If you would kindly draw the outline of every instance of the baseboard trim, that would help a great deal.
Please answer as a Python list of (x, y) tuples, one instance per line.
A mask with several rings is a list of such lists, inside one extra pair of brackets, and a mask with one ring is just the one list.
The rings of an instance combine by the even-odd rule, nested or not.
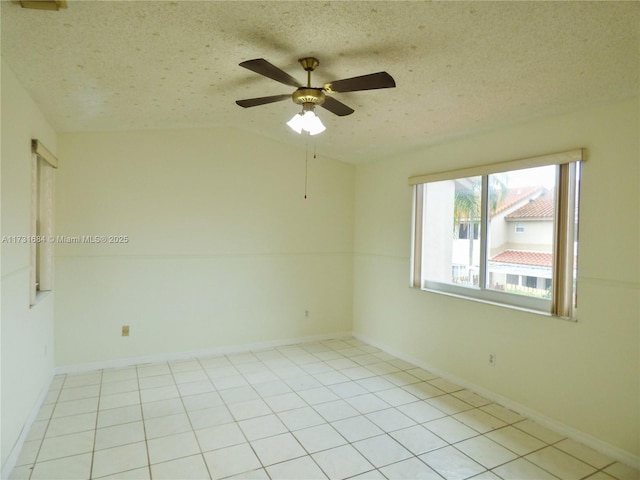
[(12, 450), (2, 468), (0, 472), (0, 479), (8, 479), (11, 473), (15, 467), (23, 448), (24, 444), (28, 437), (31, 429), (39, 414), (41, 408), (47, 396), (55, 374), (52, 372), (48, 381), (41, 391), (39, 396), (34, 405), (27, 418), (20, 434), (13, 446)]
[(328, 334), (322, 334), (252, 343), (227, 346), (222, 346), (199, 350), (134, 357), (83, 364), (79, 364), (56, 367), (55, 375), (87, 373), (91, 371), (113, 369), (152, 363), (183, 361), (199, 357), (226, 355), (251, 351), (256, 351), (301, 343), (307, 343), (348, 337), (352, 337), (351, 332), (336, 332)]
[(483, 387), (451, 374), (410, 356), (387, 345), (357, 332), (351, 333), (355, 338), (380, 349), (394, 356), (431, 372), (445, 379), (463, 387), (499, 404), (513, 411), (569, 438), (585, 445), (611, 458), (636, 469), (640, 469), (640, 457), (578, 430), (526, 406), (489, 390)]

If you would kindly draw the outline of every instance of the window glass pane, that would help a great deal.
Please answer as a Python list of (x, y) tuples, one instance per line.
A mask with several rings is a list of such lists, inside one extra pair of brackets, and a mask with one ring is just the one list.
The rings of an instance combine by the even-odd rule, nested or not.
[(519, 275), (510, 274), (506, 274), (506, 283), (512, 285), (519, 285), (520, 277)]
[(429, 183), (425, 185), (423, 239), (423, 280), (467, 286), (478, 287), (480, 256), (480, 242), (478, 238), (480, 216), (481, 176)]
[(487, 251), (487, 283), (486, 288), (521, 295), (543, 298), (551, 298), (555, 202), (556, 172), (557, 167), (553, 165), (489, 175), (488, 182), (489, 214)]
[(469, 224), (465, 222), (462, 222), (458, 224), (458, 239), (468, 239), (469, 237), (469, 231), (468, 233), (469, 228)]

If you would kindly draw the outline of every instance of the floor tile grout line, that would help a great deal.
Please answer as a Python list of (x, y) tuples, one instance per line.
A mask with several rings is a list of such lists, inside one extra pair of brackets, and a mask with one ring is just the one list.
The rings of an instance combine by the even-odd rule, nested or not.
[(91, 452), (91, 459), (89, 471), (89, 479), (93, 478), (93, 473), (95, 458), (96, 447), (98, 430), (98, 420), (100, 409), (101, 396), (102, 386), (102, 382), (104, 374), (104, 370), (100, 370), (100, 381), (98, 391), (98, 396), (97, 401), (96, 412), (95, 427), (93, 437), (93, 448)]
[(548, 445), (551, 446), (563, 453), (572, 457), (579, 461), (588, 465), (596, 469), (597, 472), (601, 471), (607, 468), (616, 463), (615, 459), (609, 463), (603, 467), (598, 467), (592, 464), (588, 463), (588, 461), (578, 457), (575, 455), (556, 446), (558, 444), (567, 439), (568, 438), (565, 438)]
[[(564, 437), (550, 442), (522, 428), (525, 421), (530, 420), (525, 417), (521, 417), (516, 420), (505, 419), (491, 412), (482, 409), (492, 404), (505, 409), (499, 404), (492, 402), (477, 406), (467, 402), (462, 398), (458, 398), (455, 393), (469, 390), (462, 389), (446, 391), (443, 394), (425, 398), (421, 398), (407, 391), (407, 393), (416, 397), (414, 401), (407, 403), (390, 404), (386, 409), (393, 410), (398, 412), (404, 414), (398, 407), (412, 403), (416, 403), (423, 402), (429, 404), (426, 400), (433, 398), (449, 395), (470, 406), (470, 408), (462, 411), (456, 411), (446, 412), (433, 405), (432, 406), (442, 412), (443, 418), (449, 418), (459, 422), (477, 433), (476, 435), (452, 443), (430, 430), (425, 424), (439, 419), (430, 420), (422, 423), (416, 421), (416, 426), (420, 426), (427, 429), (438, 438), (442, 439), (446, 445), (430, 451), (434, 451), (451, 446), (457, 451), (479, 464), (487, 471), (496, 474), (492, 471), (497, 469), (513, 461), (521, 459), (546, 471), (543, 467), (525, 457), (550, 447), (562, 454), (572, 458), (595, 470), (587, 475), (589, 477), (608, 468), (617, 463), (615, 460), (610, 460), (606, 465), (599, 467), (593, 465), (569, 452), (564, 450), (558, 446), (559, 443), (568, 440)], [(290, 393), (295, 393), (301, 400), (306, 407), (310, 409), (321, 417), (323, 421), (322, 425), (327, 425), (333, 428), (344, 439), (344, 435), (333, 426), (334, 422), (350, 418), (361, 417), (371, 421), (367, 416), (380, 410), (374, 410), (367, 412), (360, 411), (353, 417), (349, 417), (328, 421), (315, 407), (335, 401), (341, 401), (351, 405), (346, 400), (354, 397), (348, 397), (339, 395), (330, 388), (333, 384), (324, 384), (318, 380), (317, 375), (326, 372), (305, 368), (307, 365), (318, 364), (322, 364), (332, 368), (331, 372), (334, 371), (340, 373), (345, 369), (361, 367), (367, 370), (367, 366), (358, 363), (358, 367), (348, 367), (336, 368), (328, 364), (328, 361), (316, 356), (316, 352), (310, 351), (304, 348), (306, 346), (311, 347), (313, 343), (307, 344), (295, 344), (290, 347), (300, 348), (306, 351), (308, 355), (318, 358), (318, 362), (308, 362), (302, 361), (296, 362), (296, 358), (302, 358), (307, 354), (283, 356), (297, 368), (304, 372), (304, 376), (308, 376), (319, 382), (322, 388), (327, 389), (336, 395), (337, 399), (311, 403), (307, 398), (300, 395), (299, 393), (319, 387), (305, 388), (299, 390), (294, 387)], [(485, 467), (472, 457), (455, 446), (462, 442), (481, 437), (490, 441), (494, 442), (512, 453), (517, 457), (502, 464), (494, 466), (490, 469)], [(522, 455), (510, 449), (508, 445), (504, 445), (497, 442), (487, 435), (491, 433), (508, 427), (512, 427), (525, 434), (530, 436), (535, 439), (542, 442), (543, 446), (532, 450)], [(250, 387), (260, 400), (264, 402), (271, 413), (267, 415), (275, 415), (276, 418), (280, 419), (280, 414), (284, 411), (276, 412), (270, 404), (265, 400), (270, 396), (263, 396), (256, 387), (262, 382), (251, 381), (247, 375), (251, 374), (251, 370), (243, 371), (237, 368), (237, 366), (260, 362), (260, 366), (273, 373), (283, 382), (291, 388), (287, 381), (297, 377), (298, 376), (284, 377), (274, 371), (273, 367), (257, 356), (257, 361), (253, 362), (233, 364), (231, 361), (230, 364), (241, 378), (246, 382), (246, 386)], [(483, 432), (475, 429), (474, 427), (454, 417), (465, 412), (469, 412), (475, 410), (481, 411), (498, 420), (506, 424)], [(33, 471), (37, 463), (43, 463), (37, 461), (45, 439), (47, 432), (51, 425), (55, 411), (58, 405), (64, 403), (60, 399), (67, 382), (67, 375), (65, 375), (60, 386), (51, 411), (46, 419), (47, 424), (41, 439), (38, 451), (32, 465), (29, 477), (33, 476)], [(103, 385), (105, 383), (104, 370), (99, 370), (100, 378), (99, 390), (97, 400), (98, 404), (96, 414), (96, 418), (93, 439), (94, 448), (92, 454), (90, 472), (93, 470), (94, 464), (95, 447), (97, 443), (98, 423), (98, 418), (102, 399)], [(200, 455), (203, 455), (202, 449), (198, 439), (186, 406), (183, 399), (192, 395), (185, 395), (180, 389), (176, 379), (175, 373), (169, 362), (168, 364), (174, 386), (178, 392), (178, 396), (181, 400), (182, 406), (188, 419), (191, 430), (194, 434), (200, 450)], [(138, 392), (139, 407), (143, 418), (143, 424), (147, 456), (147, 464), (150, 476), (152, 475), (151, 470), (151, 464), (143, 407), (139, 370), (136, 367), (136, 377), (138, 385)], [(204, 371), (207, 376), (208, 380), (212, 385), (213, 391), (220, 395), (220, 399), (222, 403), (229, 412), (233, 420), (229, 422), (237, 424), (240, 422), (229, 408), (230, 403), (219, 393), (223, 390), (218, 390), (213, 381), (200, 360), (196, 358), (198, 360), (199, 368)], [(436, 377), (426, 380), (414, 375), (417, 381), (409, 384), (394, 383), (394, 387), (389, 387), (387, 390), (398, 388), (406, 391), (406, 387), (418, 383), (424, 382), (436, 388), (439, 388), (430, 381), (439, 379)], [(370, 378), (382, 378), (391, 375), (391, 373), (386, 373), (382, 374), (375, 374), (370, 377), (354, 378), (347, 376), (348, 380), (340, 383), (352, 383), (357, 385), (359, 380)], [(301, 443), (296, 436), (295, 432), (302, 429), (292, 430), (285, 424), (287, 432), (293, 436), (302, 449), (307, 453), (298, 459), (307, 456), (314, 460), (313, 456)], [(391, 428), (389, 429), (381, 429), (381, 435), (386, 435), (405, 449), (404, 445), (389, 434), (404, 428), (396, 429)], [(266, 475), (270, 476), (263, 463), (253, 448), (245, 433), (240, 429), (246, 442), (252, 449)], [(401, 360), (395, 359), (397, 363), (404, 367), (397, 372), (405, 372), (418, 369), (419, 367), (403, 364)], [(328, 351), (333, 351), (342, 358), (348, 360), (364, 355), (368, 355), (367, 353), (347, 356), (338, 353), (339, 350), (334, 349)], [(365, 395), (371, 394), (383, 401), (385, 399), (376, 394), (384, 390), (368, 391)], [(394, 358), (381, 359), (378, 357), (381, 361), (377, 364), (387, 363), (393, 366)], [(358, 449), (353, 445), (361, 440), (351, 442), (345, 439), (346, 444)], [(417, 458), (427, 465), (418, 455), (411, 452), (413, 458)], [(83, 384), (75, 386), (71, 386), (68, 388), (82, 388)], [(380, 473), (380, 468), (386, 467), (386, 465), (379, 468), (373, 468)], [(285, 462), (287, 460), (273, 464), (275, 465)], [(325, 471), (315, 462), (321, 471)], [(277, 349), (269, 349), (275, 351), (280, 351)], [(326, 450), (328, 450), (336, 447), (331, 447)], [(347, 349), (342, 348), (342, 350), (351, 350)], [(474, 394), (476, 392), (468, 391)], [(378, 353), (385, 353), (381, 351)]]
[(151, 467), (151, 462), (149, 445), (149, 441), (147, 433), (147, 424), (145, 420), (142, 398), (142, 390), (140, 385), (140, 381), (139, 370), (136, 365), (135, 371), (136, 373), (136, 379), (138, 387), (138, 397), (139, 401), (140, 415), (142, 422), (143, 431), (147, 461), (147, 468), (149, 475), (150, 480), (153, 480), (153, 473)]
[[(588, 476), (583, 478), (588, 478), (611, 465), (616, 463), (614, 460), (602, 469), (588, 463), (584, 460), (577, 457), (554, 446), (558, 443), (566, 439), (564, 438), (556, 441), (552, 443), (550, 443), (536, 437), (532, 437), (542, 442), (544, 446), (532, 450), (522, 455), (512, 450), (507, 446), (500, 444), (499, 445), (517, 455), (517, 459), (521, 459), (526, 461), (550, 474), (555, 478), (559, 478), (547, 470), (541, 465), (530, 460), (527, 456), (550, 447), (554, 448), (560, 452), (572, 457), (577, 460), (595, 469), (595, 471), (588, 474)], [(493, 470), (514, 461), (513, 459), (502, 464), (495, 466), (488, 470), (494, 473)], [(525, 420), (521, 420), (511, 425), (507, 425), (500, 428), (503, 429), (521, 422)], [(455, 447), (455, 445), (465, 441), (463, 440), (450, 445)], [(457, 450), (466, 455), (466, 453), (456, 447)], [(486, 433), (489, 433), (500, 429), (495, 429)], [(534, 436), (526, 432), (522, 432), (532, 436)], [(498, 443), (488, 437), (488, 439)], [(486, 437), (486, 434), (480, 434)], [(474, 439), (478, 437), (470, 437)], [(472, 458), (471, 460), (478, 461)]]
[[(407, 385), (397, 385), (394, 387), (391, 388), (396, 388), (400, 387), (405, 386)], [(353, 382), (357, 380), (358, 379), (353, 379), (352, 377), (349, 381)], [(366, 414), (362, 413), (360, 415), (365, 417), (366, 419)], [(390, 406), (390, 410), (392, 408), (394, 408), (395, 410), (396, 406)], [(449, 416), (451, 416), (451, 414), (446, 414), (446, 412), (442, 412)], [(348, 444), (353, 446), (353, 445), (350, 441)], [(387, 433), (386, 430), (384, 434), (388, 435), (388, 431)], [(416, 401), (418, 401), (421, 399), (416, 398)], [(310, 405), (313, 409), (313, 405), (308, 404)], [(449, 394), (454, 392), (447, 392)], [(311, 374), (312, 376), (314, 375), (312, 374)], [(370, 412), (368, 413), (373, 413), (371, 412)], [(292, 432), (291, 432), (292, 434), (294, 433)], [(339, 432), (338, 432), (339, 434), (341, 433)], [(368, 438), (373, 438), (371, 437), (370, 437)], [(394, 438), (392, 437), (391, 437), (389, 438)], [(393, 439), (394, 441), (396, 440), (394, 439)]]
[[(555, 442), (551, 444), (548, 444), (544, 447), (528, 453), (525, 457), (534, 453), (538, 452), (547, 448), (552, 448), (563, 454), (564, 454), (594, 469), (594, 471), (590, 473), (585, 477), (580, 478), (589, 478), (595, 474), (607, 468), (616, 463), (616, 461), (612, 461), (604, 467), (600, 468), (588, 463), (588, 462), (576, 456), (557, 447), (556, 445), (566, 439), (562, 439)], [(542, 466), (530, 460), (525, 458), (527, 460), (546, 471)]]
[[(180, 391), (177, 384), (174, 370), (171, 366), (171, 362), (168, 362), (169, 370), (178, 394), (183, 409), (191, 428), (190, 434), (192, 433), (196, 441), (199, 451), (198, 455), (201, 457), (207, 471), (209, 478), (213, 478), (208, 464), (204, 456), (204, 453), (197, 435), (191, 418), (185, 405), (183, 396)], [(196, 356), (195, 360), (203, 371), (205, 371), (199, 359)], [(172, 459), (166, 461), (168, 462), (177, 460), (181, 458), (188, 458), (186, 457), (180, 457), (177, 459)], [(149, 468), (151, 473), (151, 462), (149, 459)], [(215, 387), (212, 382), (212, 386), (215, 390)], [(168, 438), (172, 434), (166, 435)], [(153, 480), (152, 475), (150, 480)], [(193, 456), (192, 454), (187, 456)], [(158, 462), (159, 464), (164, 462)]]
[[(35, 468), (38, 463), (44, 463), (61, 459), (68, 458), (84, 454), (82, 453), (77, 453), (49, 459), (41, 461), (38, 461), (42, 448), (47, 437), (47, 432), (49, 429), (53, 420), (56, 409), (60, 403), (65, 403), (64, 401), (60, 402), (60, 397), (64, 389), (64, 385), (68, 378), (67, 373), (64, 376), (55, 402), (52, 402), (53, 406), (47, 422), (47, 426), (40, 442), (40, 446), (29, 475), (29, 479), (33, 474)], [(87, 453), (91, 453), (91, 462), (89, 472), (90, 475), (93, 464), (93, 453), (95, 450), (95, 435), (97, 427), (95, 424), (93, 431), (93, 447), (91, 452), (84, 452)], [(50, 438), (52, 439), (74, 434), (87, 432), (92, 430), (87, 430), (80, 432), (73, 432), (55, 436)], [(102, 370), (99, 370), (91, 374), (99, 374), (102, 379)], [(79, 414), (77, 414), (58, 417), (60, 419), (71, 417)], [(92, 396), (74, 400), (82, 400), (95, 397)], [(98, 411), (98, 407), (96, 407), (96, 425), (97, 423)], [(68, 387), (71, 388), (78, 388), (89, 385), (81, 385), (74, 387)], [(99, 385), (98, 389), (99, 391), (102, 380), (95, 385)], [(99, 405), (99, 394), (96, 399)], [(54, 378), (51, 383), (56, 380)]]
[[(47, 419), (47, 425), (44, 432), (42, 437), (39, 441), (40, 443), (38, 449), (34, 458), (32, 462), (30, 462), (30, 470), (29, 474), (28, 479), (31, 479), (36, 466), (38, 462), (38, 458), (40, 455), (44, 442), (46, 438), (46, 434), (51, 424), (55, 410), (62, 392), (63, 387), (66, 380), (66, 375), (65, 375), (57, 395), (56, 394), (56, 399), (53, 403), (53, 407)], [(48, 392), (52, 391), (51, 390), (51, 386), (55, 380), (55, 377), (51, 382)], [(28, 431), (27, 435), (30, 433)]]
[[(469, 457), (463, 452), (457, 449), (456, 449), (466, 456), (483, 467), (484, 469), (485, 467), (485, 471), (489, 471), (489, 469), (483, 465), (478, 463), (476, 460)], [(452, 417), (457, 414), (463, 412), (446, 413), (448, 412), (442, 411), (447, 417)], [(463, 390), (465, 389), (460, 389), (456, 390), (453, 390), (449, 392), (446, 392), (442, 395), (451, 395), (456, 392), (458, 392)], [(472, 405), (470, 405), (470, 408), (466, 410), (462, 411), (469, 411), (475, 409), (479, 409), (479, 407), (476, 407)], [(484, 435), (482, 432), (478, 432), (478, 435), (469, 438), (475, 438), (479, 436), (483, 436)], [(405, 389), (402, 387), (405, 387), (410, 384), (407, 384), (403, 385), (396, 385), (396, 387), (399, 387)], [(452, 445), (452, 446), (454, 445), (444, 439), (441, 439), (450, 445)], [(390, 407), (396, 409), (399, 405), (393, 405)], [(425, 401), (422, 399), (416, 398), (416, 401)], [(467, 425), (468, 427), (473, 429), (474, 431), (473, 427)], [(435, 387), (436, 386), (428, 382), (426, 382), (432, 385)], [(463, 440), (460, 441), (462, 441), (469, 440), (467, 439)], [(388, 434), (390, 432), (386, 432), (388, 436)], [(514, 452), (514, 454), (518, 455), (518, 454)], [(506, 424), (505, 426), (509, 425), (510, 424)], [(458, 399), (462, 401), (464, 400), (460, 399)], [(415, 382), (413, 383), (417, 383), (419, 382)], [(377, 392), (373, 392), (374, 394)], [(436, 408), (438, 407), (433, 406)], [(413, 455), (416, 456), (417, 458), (417, 455)], [(365, 414), (364, 414), (365, 416), (367, 415)], [(500, 420), (502, 419), (497, 419)], [(427, 423), (429, 422), (424, 422)], [(441, 447), (444, 448), (446, 447)], [(514, 460), (509, 460), (512, 461)]]
[[(229, 408), (229, 407), (223, 396), (219, 394), (221, 400), (223, 404), (234, 420), (234, 422), (238, 427), (246, 442), (251, 449), (254, 455), (258, 460), (262, 468), (265, 472), (269, 478), (271, 478), (262, 461), (255, 450), (251, 443), (247, 437), (245, 432), (242, 429), (239, 424), (239, 422), (235, 417)], [(197, 442), (204, 460), (205, 460), (205, 465), (209, 474), (210, 478), (214, 478), (210, 471), (209, 466), (204, 456), (205, 452), (203, 450), (197, 435), (190, 418), (189, 420)], [(214, 389), (216, 389), (216, 392), (219, 392), (214, 383), (212, 379), (210, 380)], [(246, 379), (242, 374), (242, 372), (238, 371), (238, 374), (242, 376), (245, 381)], [(261, 398), (258, 392), (254, 389), (253, 389), (256, 394)], [(231, 363), (227, 356), (223, 356)], [(184, 406), (184, 401), (181, 395), (181, 399)], [(204, 371), (208, 378), (210, 378), (208, 374)], [(199, 364), (202, 365), (200, 360), (198, 359)], [(266, 406), (271, 408), (268, 405)], [(186, 405), (185, 408), (186, 411)], [(222, 447), (225, 448), (227, 447)]]
[[(520, 455), (516, 454), (516, 459), (511, 459), (507, 461), (497, 465), (493, 467), (487, 467), (476, 459), (475, 459), (462, 450), (452, 445), (456, 450), (474, 462), (480, 465), (484, 468), (485, 468), (485, 472), (493, 470), (495, 468), (499, 468), (499, 467), (516, 460), (519, 458), (521, 458)], [(474, 437), (472, 438), (476, 438), (478, 437)], [(460, 443), (462, 442), (457, 442)]]
[[(265, 400), (264, 402), (264, 397), (260, 393), (249, 381), (248, 383), (261, 400), (265, 403), (272, 413), (271, 414), (275, 415), (283, 425), (287, 428), (287, 432), (293, 437), (298, 444), (307, 454), (316, 465), (322, 470), (321, 468), (309, 453), (300, 442), (293, 432), (288, 427), (282, 420), (278, 414)], [(243, 435), (247, 441), (254, 454), (262, 466), (262, 467), (269, 478), (272, 478), (262, 460), (256, 452), (254, 447), (246, 436), (245, 432), (244, 432), (240, 426), (240, 430), (242, 431)], [(259, 360), (264, 366), (275, 374), (279, 379), (280, 377), (261, 360)], [(296, 391), (296, 394), (300, 399), (308, 405), (306, 406), (313, 408), (312, 406), (308, 404), (305, 399), (299, 396)], [(248, 381), (242, 372), (240, 372), (244, 379)], [(269, 466), (275, 465), (279, 463), (285, 463), (284, 462), (278, 462), (275, 464)], [(283, 379), (281, 379), (284, 383), (288, 385)], [(257, 416), (252, 418), (258, 418)], [(295, 458), (301, 458), (300, 456)], [(269, 437), (263, 437), (266, 438), (271, 438)], [(272, 436), (277, 436), (276, 434)], [(224, 397), (223, 400), (224, 402)]]
[[(555, 479), (562, 480), (566, 480), (557, 476), (546, 469), (540, 465), (526, 458), (526, 456), (522, 456), (519, 458), (542, 470), (553, 477)], [(499, 466), (493, 467), (495, 468), (499, 468), (504, 465), (504, 464)]]
[[(378, 471), (384, 476), (386, 477), (380, 470), (384, 468), (404, 462), (411, 459), (416, 459), (429, 468), (436, 474), (440, 477), (446, 480), (442, 475), (429, 465), (417, 455), (411, 452), (412, 456), (407, 458), (392, 462), (388, 464), (383, 465), (380, 467), (373, 467)], [(357, 476), (357, 474), (353, 476)], [(367, 472), (362, 472), (365, 473)], [(483, 473), (485, 472), (480, 472)]]
[[(379, 426), (378, 427), (384, 432), (380, 435), (376, 435), (379, 436), (385, 435), (388, 437), (399, 445), (406, 450), (406, 447), (399, 442), (389, 434), (389, 432), (383, 429)], [(366, 458), (363, 453), (358, 450), (357, 447), (354, 446), (353, 442), (351, 442), (342, 435), (341, 432), (337, 431), (339, 435), (340, 435), (347, 441), (347, 445), (349, 445), (356, 449), (362, 456), (366, 459)], [(386, 477), (387, 476), (383, 475), (379, 468), (372, 464), (371, 464), (374, 468), (374, 469), (370, 471), (376, 471), (380, 473), (381, 475)], [(417, 458), (417, 456), (413, 452), (409, 452), (413, 456), (409, 458)], [(368, 415), (360, 412), (359, 411), (360, 415), (358, 416), (362, 416), (370, 420), (365, 416)], [(349, 378), (349, 381), (354, 382), (355, 382), (359, 379), (355, 379)], [(331, 425), (332, 422), (327, 422), (328, 424), (329, 425), (335, 429), (336, 428)], [(371, 372), (376, 376), (380, 376), (379, 374), (375, 374), (375, 372)], [(358, 441), (366, 440), (368, 438), (365, 438)], [(394, 408), (395, 410), (395, 406), (390, 406), (390, 408)], [(368, 393), (373, 393), (375, 396), (375, 392), (370, 392)], [(360, 474), (355, 474), (354, 477), (359, 475)], [(340, 369), (336, 371), (340, 372)], [(375, 438), (373, 437), (367, 437), (370, 438)], [(365, 377), (368, 378), (372, 378), (370, 377)], [(370, 371), (372, 370), (366, 369)], [(370, 412), (368, 413), (372, 413), (374, 412)], [(364, 472), (362, 473), (366, 473), (368, 472)], [(380, 400), (384, 401), (383, 399)]]
[[(189, 416), (182, 394), (180, 397), (188, 419), (200, 450), (200, 454), (202, 457), (206, 468), (210, 478), (214, 479), (207, 461), (206, 462), (205, 452), (201, 445), (201, 443), (199, 439), (190, 416)], [(216, 393), (220, 396), (220, 399), (225, 407), (233, 418), (233, 415), (229, 409), (224, 399), (220, 394), (213, 381), (209, 376), (205, 369), (202, 366), (202, 361), (198, 358), (197, 360), (199, 364), (203, 369)], [(238, 427), (248, 444), (248, 440), (242, 430), (238, 425)], [(238, 424), (237, 423), (234, 418), (234, 423)], [(264, 468), (264, 466), (261, 467)]]
[[(283, 421), (283, 423), (287, 428), (287, 432), (291, 435), (306, 454), (323, 473), (329, 478), (329, 477), (324, 470), (317, 462), (314, 458), (312, 454), (301, 444), (299, 440), (295, 435), (294, 430), (291, 430)], [(295, 394), (308, 406), (302, 408), (310, 408), (322, 418), (324, 419), (319, 413), (315, 411), (314, 407), (306, 400), (300, 396), (298, 392), (294, 390)], [(268, 476), (271, 477), (266, 467), (255, 451), (254, 447), (251, 445), (251, 441), (247, 440), (253, 451), (256, 456), (260, 462)], [(265, 402), (275, 416), (282, 422), (282, 420), (278, 414), (283, 412), (275, 412), (268, 403)], [(251, 385), (254, 390), (261, 400), (262, 399), (264, 402), (264, 399), (251, 383), (249, 381), (249, 385)], [(310, 373), (302, 366), (295, 364), (300, 368), (306, 372), (309, 375), (314, 376)], [(274, 372), (284, 383), (288, 385), (285, 379), (281, 377), (275, 372)], [(276, 465), (280, 463), (284, 463), (289, 460), (284, 460), (286, 461), (278, 462), (270, 466)], [(340, 432), (336, 432), (343, 437)], [(279, 435), (279, 434), (271, 436), (273, 437)], [(296, 410), (292, 409), (290, 410), (285, 410), (287, 411)], [(260, 439), (269, 438), (269, 437), (265, 437)], [(322, 359), (318, 361), (323, 362)], [(347, 438), (344, 440), (348, 442)], [(266, 364), (265, 367), (269, 368)], [(311, 427), (304, 427), (306, 428), (312, 428)], [(303, 458), (302, 457), (295, 457), (297, 458)], [(290, 384), (288, 388), (291, 388)], [(247, 380), (246, 378), (245, 376), (245, 380)], [(258, 417), (253, 417), (256, 418)], [(245, 437), (246, 439), (246, 434)], [(242, 376), (242, 372), (241, 373)]]

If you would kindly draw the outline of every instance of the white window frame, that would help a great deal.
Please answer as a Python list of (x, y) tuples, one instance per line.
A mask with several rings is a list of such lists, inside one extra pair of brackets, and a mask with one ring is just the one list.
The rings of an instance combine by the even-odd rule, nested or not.
[(53, 238), (54, 226), (54, 169), (58, 167), (57, 158), (39, 141), (34, 139), (32, 143), (31, 174), (31, 212), (30, 263), (31, 267), (30, 276), (30, 307), (36, 305), (42, 296), (53, 289), (53, 249), (54, 243)]
[[(413, 176), (409, 178), (409, 183), (413, 188), (412, 239), (412, 253), (410, 287), (508, 306), (527, 309), (568, 319), (575, 319), (577, 309), (574, 274), (577, 269), (576, 261), (578, 200), (578, 173), (579, 163), (585, 160), (584, 148), (569, 151), (523, 159), (445, 172)], [(552, 296), (550, 300), (492, 290), (486, 287), (488, 222), (488, 176), (492, 174), (550, 165), (557, 165), (556, 192), (556, 202), (554, 219)], [(429, 226), (424, 214), (425, 185), (429, 183), (470, 177), (482, 176), (482, 186), (480, 240), (480, 277), (479, 288), (432, 281), (423, 281), (422, 271), (423, 267), (423, 232)]]

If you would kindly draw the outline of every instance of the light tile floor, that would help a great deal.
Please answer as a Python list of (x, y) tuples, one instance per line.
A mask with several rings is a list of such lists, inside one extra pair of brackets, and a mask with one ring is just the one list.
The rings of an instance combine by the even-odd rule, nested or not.
[(10, 479), (218, 479), (223, 478), (256, 479), (486, 479), (638, 480), (640, 473), (599, 453), (435, 375), (352, 338), (348, 338), (186, 361), (144, 365), (55, 378)]

